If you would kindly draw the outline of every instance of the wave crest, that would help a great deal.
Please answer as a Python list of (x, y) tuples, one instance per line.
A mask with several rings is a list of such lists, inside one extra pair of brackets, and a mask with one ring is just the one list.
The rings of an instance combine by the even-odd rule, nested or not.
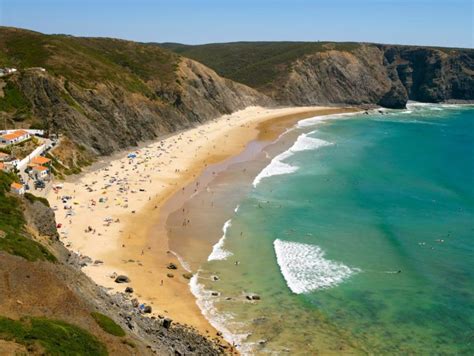
[[(289, 174), (297, 171), (299, 167), (291, 165), (282, 161), (292, 156), (296, 152), (298, 152), (317, 149), (324, 146), (331, 145), (332, 143), (319, 139), (310, 137), (306, 134), (301, 134), (297, 139), (293, 145), (288, 150), (273, 158), (269, 165), (266, 166), (255, 178), (253, 182), (253, 186), (256, 187), (260, 183), (262, 179), (273, 176), (278, 175)], [(311, 132), (314, 133), (315, 131)]]
[(211, 254), (208, 257), (208, 261), (217, 260), (224, 260), (230, 256), (234, 254), (233, 253), (224, 249), (224, 244), (228, 228), (231, 226), (231, 219), (230, 219), (225, 222), (225, 223), (222, 230), (223, 230), (223, 235), (219, 240), (213, 247)]
[(325, 252), (317, 246), (303, 243), (285, 241), (278, 239), (274, 241), (274, 247), (278, 264), (288, 286), (293, 293), (298, 294), (307, 293), (319, 289), (332, 288), (360, 270), (351, 268), (339, 262), (329, 260), (324, 258)]

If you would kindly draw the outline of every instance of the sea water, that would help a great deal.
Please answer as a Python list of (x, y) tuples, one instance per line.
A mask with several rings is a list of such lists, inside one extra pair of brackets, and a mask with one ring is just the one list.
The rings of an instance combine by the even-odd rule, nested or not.
[[(280, 353), (301, 354), (330, 353), (417, 354), (472, 354), (474, 350), (474, 107), (410, 104), (408, 110), (375, 112), (344, 117), (315, 118), (302, 121), (293, 130), (297, 138), (290, 148), (275, 156), (256, 176), (251, 187), (222, 227), (222, 235), (205, 262), (191, 281), (191, 287), (205, 316), (246, 354)], [(251, 299), (257, 294), (261, 300)]]

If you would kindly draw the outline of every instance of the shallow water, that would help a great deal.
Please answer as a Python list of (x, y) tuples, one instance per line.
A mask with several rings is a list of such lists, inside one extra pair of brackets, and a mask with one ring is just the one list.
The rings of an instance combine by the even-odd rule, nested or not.
[[(246, 353), (290, 352), (295, 355), (322, 352), (449, 354), (471, 354), (474, 346), (474, 108), (439, 105), (411, 105), (407, 111), (388, 111), (384, 114), (359, 115), (335, 120), (306, 120), (291, 132), (294, 143), (288, 150), (275, 156), (252, 182), (235, 176), (244, 165), (259, 167), (256, 163), (239, 162), (238, 169), (229, 170), (216, 187), (216, 200), (225, 199), (225, 209), (216, 214), (222, 223), (216, 233), (221, 242), (210, 255), (214, 257), (199, 265), (199, 273), (192, 281), (192, 287), (205, 314)], [(259, 294), (261, 301), (248, 301), (246, 295)], [(224, 182), (239, 182), (240, 195), (235, 192), (235, 186)], [(211, 291), (219, 291), (219, 297), (209, 295)], [(223, 231), (223, 222), (229, 221)]]

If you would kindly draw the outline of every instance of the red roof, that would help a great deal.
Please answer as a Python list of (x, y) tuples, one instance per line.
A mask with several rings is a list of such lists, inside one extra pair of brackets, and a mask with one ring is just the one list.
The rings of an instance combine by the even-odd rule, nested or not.
[(11, 189), (18, 190), (22, 189), (23, 187), (23, 185), (19, 183), (14, 182), (14, 183), (11, 184)]
[(33, 167), (34, 170), (40, 171), (44, 171), (48, 170), (48, 168), (43, 166), (38, 165), (38, 166)]
[(47, 158), (40, 156), (33, 158), (31, 161), (32, 164), (40, 165), (49, 163), (51, 160)]
[(24, 136), (29, 133), (23, 130), (18, 130), (8, 134), (7, 134), (0, 136), (5, 140), (9, 140), (7, 141), (13, 140), (20, 137)]

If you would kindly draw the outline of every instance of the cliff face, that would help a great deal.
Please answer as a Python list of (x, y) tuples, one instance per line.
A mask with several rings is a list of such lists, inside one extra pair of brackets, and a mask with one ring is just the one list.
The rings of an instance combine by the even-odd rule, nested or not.
[(269, 105), (273, 102), (264, 95), (246, 86), (218, 76), (215, 72), (200, 64), (188, 59), (181, 60), (177, 72), (177, 80), (180, 84), (170, 89), (166, 88), (156, 89), (153, 100), (138, 93), (130, 93), (120, 86), (107, 83), (98, 85), (94, 88), (86, 89), (75, 83), (52, 75), (47, 72), (27, 72), (15, 79), (22, 93), (31, 104), (31, 110), (34, 116), (42, 118), (47, 127), (65, 134), (75, 142), (94, 151), (98, 154), (109, 154), (116, 150), (136, 145), (138, 142), (155, 138), (160, 135), (172, 132), (253, 105)]
[(396, 72), (396, 74), (405, 87), (409, 99), (424, 102), (439, 102), (453, 100), (464, 100), (469, 101), (474, 99), (474, 50), (454, 50), (446, 51), (439, 49), (402, 46), (380, 46), (379, 48), (384, 52), (385, 64), (391, 70)]
[(271, 96), (282, 102), (290, 104), (305, 105), (317, 103), (326, 104), (377, 104), (394, 108), (404, 107), (407, 99), (407, 93), (397, 76), (393, 74), (391, 70), (384, 66), (384, 57), (383, 52), (374, 47), (363, 46), (352, 52), (348, 52), (332, 50), (309, 55), (295, 61), (289, 74), (285, 80), (282, 89), (272, 88)]
[(26, 127), (30, 125), (65, 134), (72, 143), (61, 159), (63, 163), (67, 157), (78, 157), (64, 167), (74, 167), (77, 161), (90, 161), (90, 154), (107, 154), (165, 134), (179, 130), (252, 105), (328, 105), (332, 104), (377, 105), (392, 108), (404, 108), (408, 99), (426, 102), (437, 102), (453, 100), (474, 100), (474, 50), (381, 45), (353, 43), (305, 42), (272, 42), (215, 44), (198, 46), (144, 44), (107, 38), (82, 38), (60, 35), (44, 35), (36, 32), (0, 27), (0, 66), (18, 67), (20, 73), (0, 79), (0, 119), (10, 126)]
[(474, 49), (450, 49), (410, 46), (400, 46), (350, 43), (331, 43), (263, 42), (261, 43), (235, 43), (189, 46), (174, 44), (162, 44), (178, 53), (200, 61), (214, 69), (220, 74), (248, 85), (272, 97), (279, 103), (297, 105), (336, 104), (374, 104), (391, 108), (404, 108), (408, 99), (425, 102), (462, 101), (474, 101)]
[(0, 115), (12, 125), (27, 127), (29, 123), (64, 134), (77, 145), (95, 154), (109, 154), (119, 149), (135, 145), (139, 142), (182, 129), (252, 105), (271, 105), (272, 101), (263, 94), (246, 86), (221, 77), (206, 66), (153, 45), (103, 38), (83, 38), (60, 35), (45, 35), (30, 31), (0, 27), (0, 66), (15, 67), (20, 71), (16, 74), (0, 79)]

